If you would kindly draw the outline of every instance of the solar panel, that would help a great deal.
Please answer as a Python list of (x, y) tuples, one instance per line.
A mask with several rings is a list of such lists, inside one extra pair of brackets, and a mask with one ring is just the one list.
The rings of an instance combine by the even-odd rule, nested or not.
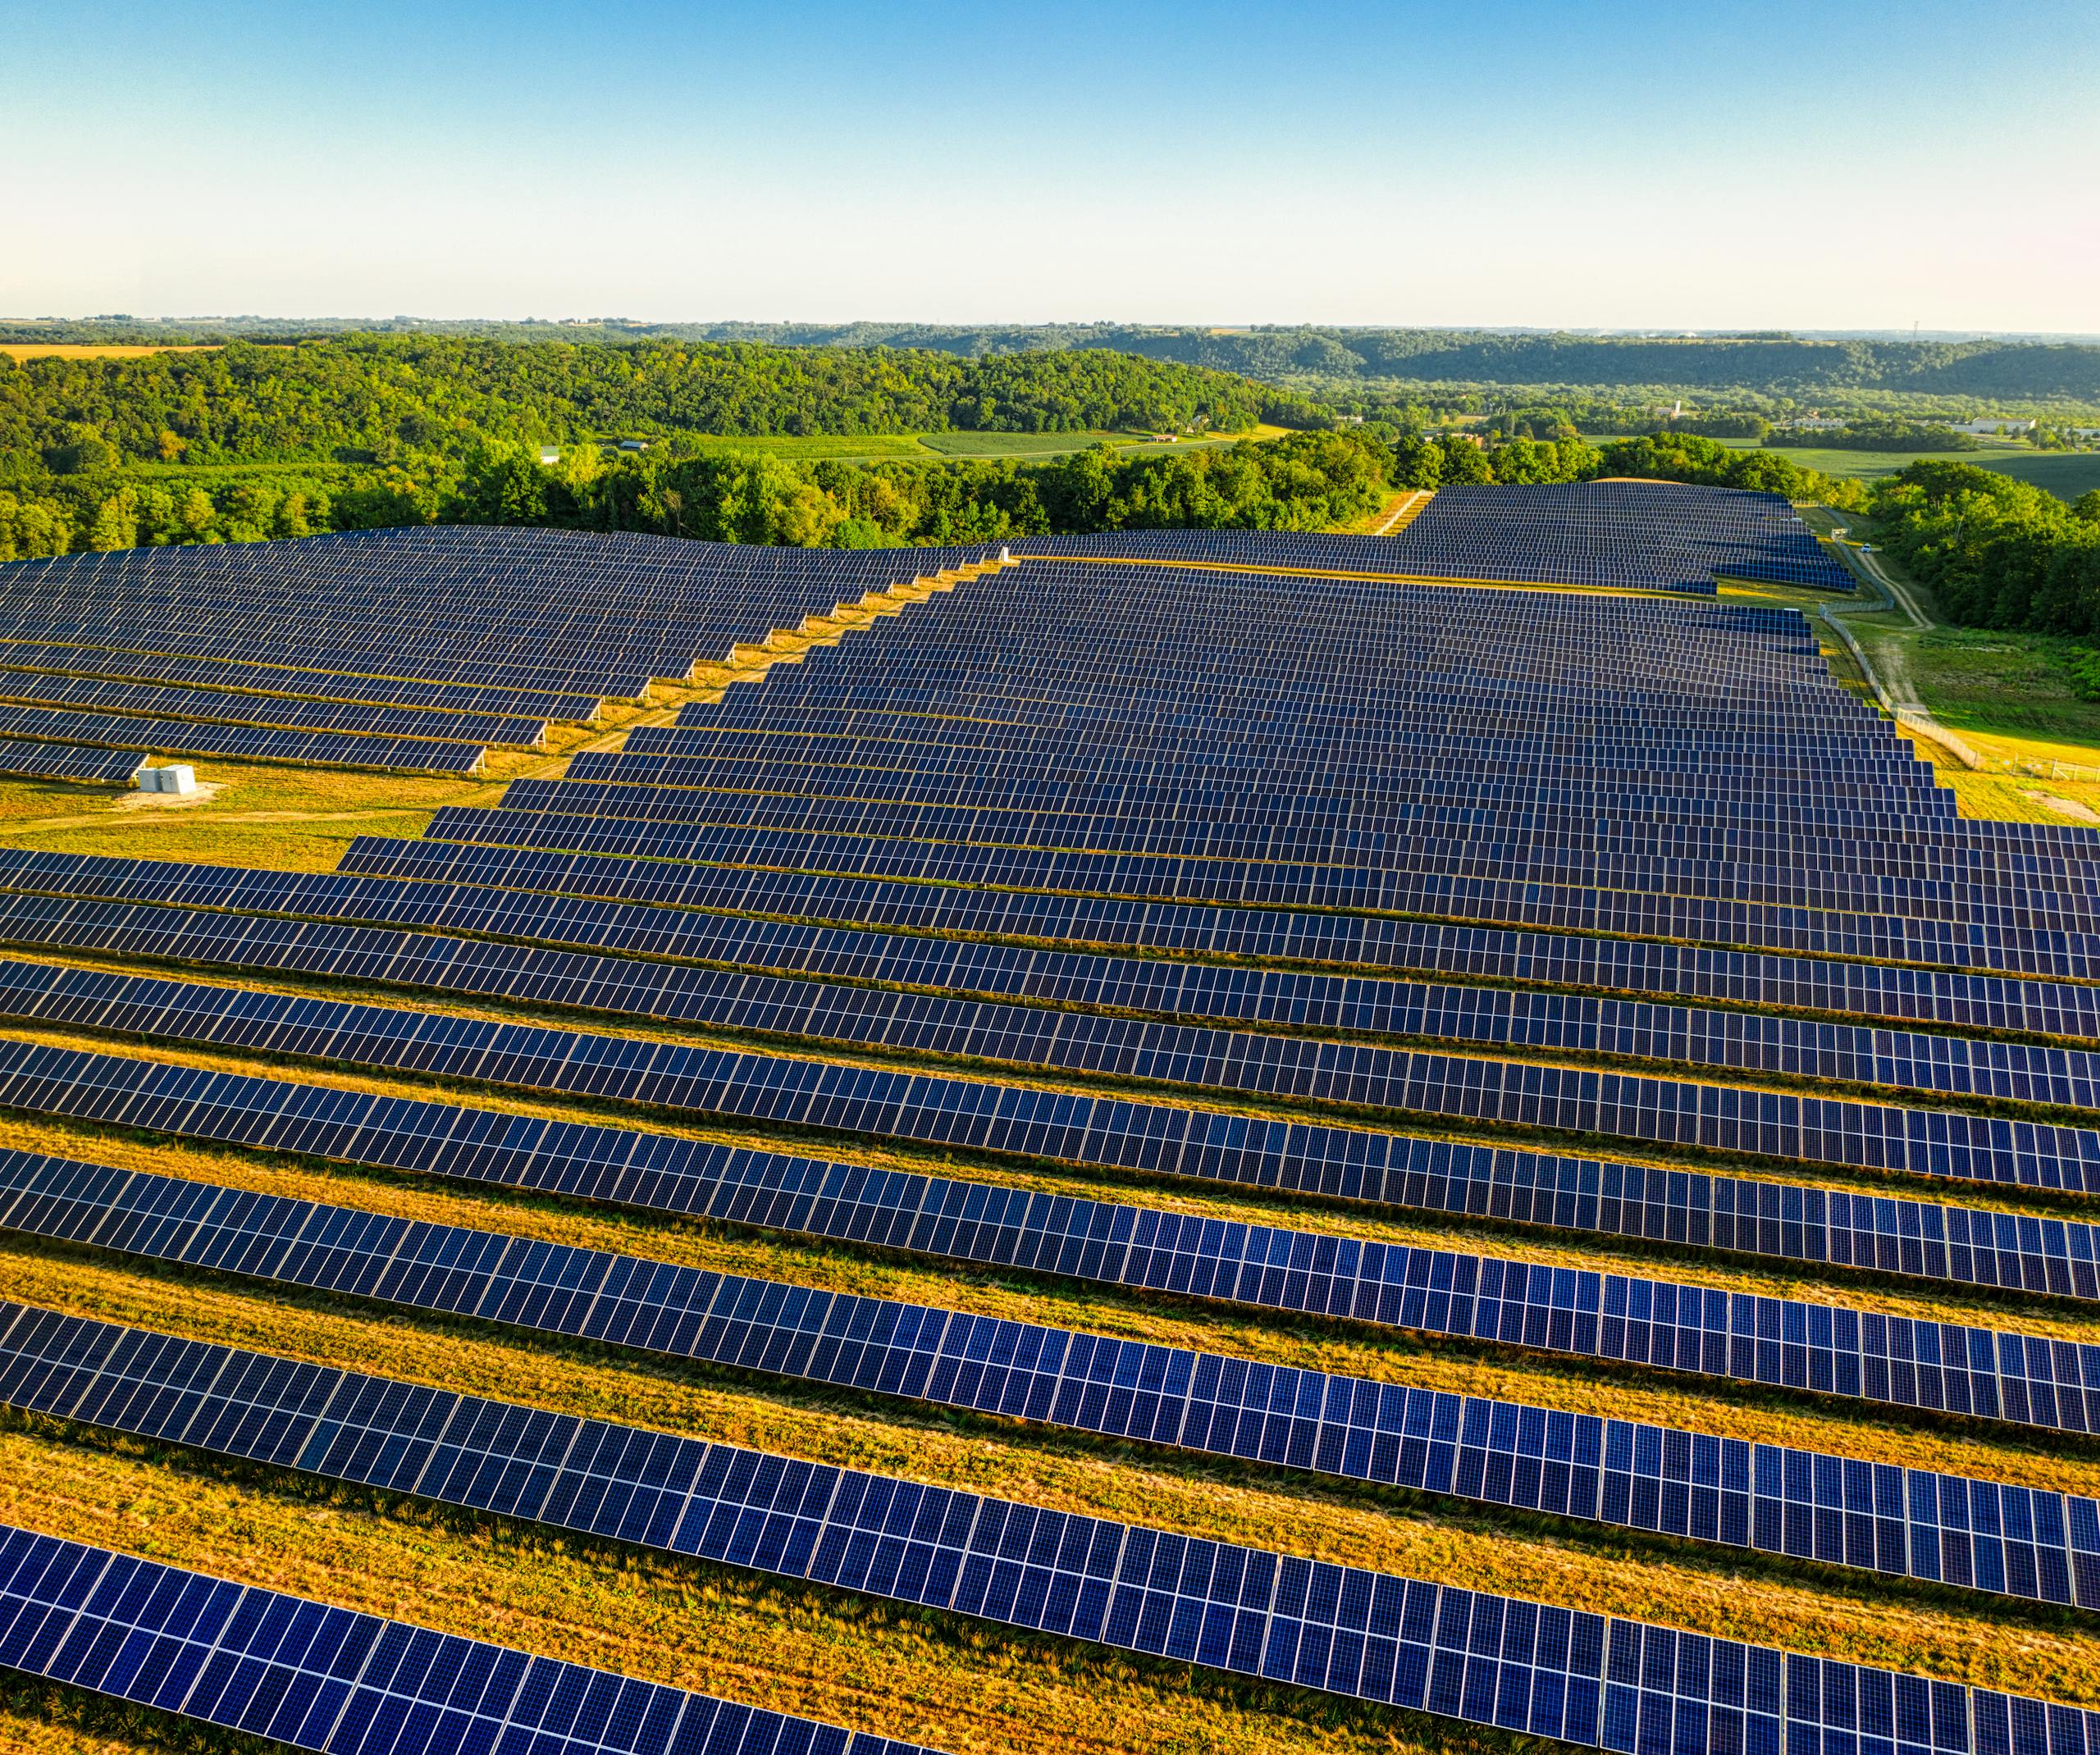
[(984, 562), (991, 550), (780, 551), (631, 535), (449, 526), (351, 533), (272, 544), (167, 547), (16, 563), (1, 569), (0, 645), (94, 650), (194, 663), (327, 672), (413, 685), (637, 700), (655, 677), (678, 678), (747, 643), (918, 577)]
[(136, 751), (108, 750), (0, 739), (0, 774), (26, 779), (66, 781), (88, 784), (128, 785), (144, 759)]
[[(829, 1039), (849, 1045), (926, 1044), (954, 1053), (1091, 1070), (1124, 1044), (1115, 1064), (1134, 1069), (1157, 1058), (1157, 1075), (1223, 1089), (1303, 1092), (1303, 1068), (1321, 1070), (1326, 1051), (1292, 1039), (1157, 1026), (861, 988), (836, 989), (619, 958), (591, 958), (463, 940), (195, 913), (0, 897), (0, 940), (404, 983), (410, 987)], [(2052, 1216), (2047, 1220), (1525, 1149), (1437, 1142), (1433, 1151), (1411, 1151), (1379, 1181), (1363, 1174), (1349, 1192), (1390, 1204), (1928, 1276), (2097, 1297), (2092, 1226)], [(1650, 1054), (1742, 1069), (1769, 1047), (1768, 1069), (1896, 1085), (1938, 1082), (1941, 1088), (2091, 1102), (2089, 1056), (1803, 1023), (1793, 1029), (1722, 1013), (1716, 1019), (1763, 1024), (1760, 1040), (1728, 1030), (1705, 1042), (1677, 1030), (1663, 1013), (1614, 1030), (1580, 1019), (1554, 1037), (1552, 1046)], [(1390, 1054), (1356, 1051), (1315, 1094), (1405, 1107), (1377, 1084)], [(1473, 1032), (1488, 1042), (1524, 1039), (1500, 1013)], [(1446, 1034), (1467, 1014), (1455, 1005), (1431, 1020)], [(1849, 1036), (1860, 1037), (1856, 1064), (1837, 1064)], [(1420, 1016), (1380, 1023), (1420, 1032), (1429, 1026)], [(1127, 1006), (1140, 997), (1125, 987), (1105, 996)], [(1546, 995), (1549, 1019), (1573, 1004)], [(1999, 1051), (1971, 1063), (1970, 1048)], [(1484, 1001), (1511, 996), (1474, 989)]]
[[(1794, 957), (1760, 957), (1634, 941), (1459, 928), (1430, 923), (1218, 912), (1208, 931), (1185, 909), (1121, 923), (1142, 958), (890, 931), (818, 927), (765, 918), (561, 898), (528, 888), (262, 870), (0, 848), (0, 892), (144, 903), (445, 931), (578, 950), (1085, 1005), (1102, 1005), (1203, 1021), (1293, 1022), (1329, 1029), (1374, 1029), (1435, 990), (1384, 978), (1386, 972), (1481, 978), (1598, 992), (1611, 1003), (1580, 1015), (1604, 1022), (1627, 1014), (1621, 996), (1757, 1005), (1766, 1010), (2022, 1032), (2100, 1043), (2100, 990), (2089, 986)], [(1187, 960), (1189, 957), (1317, 956), (1330, 950), (1357, 970), (1337, 973)], [(715, 899), (764, 909), (781, 874), (749, 873), (750, 891)], [(1491, 1003), (1519, 1005), (1524, 990), (1472, 987), (1454, 991), (1508, 997)], [(491, 876), (529, 883), (533, 875), (503, 861)], [(999, 905), (1002, 891), (963, 899)]]
[(480, 771), (485, 761), (482, 748), (472, 744), (340, 732), (282, 730), (241, 725), (193, 723), (123, 715), (0, 705), (0, 734), (8, 737), (169, 755), (212, 755), (240, 759), (368, 768), (407, 772), (466, 774)]
[(918, 1746), (816, 1723), (328, 1605), (14, 1527), (0, 1525), (0, 1666), (324, 1755), (477, 1755), (527, 1748), (552, 1755), (914, 1755)]
[(1021, 538), (1013, 546), (1023, 555), (1112, 558), (1195, 564), (1576, 585), (1592, 588), (1712, 594), (1717, 575), (1851, 591), (1855, 584), (1847, 571), (1824, 551), (1783, 499), (1777, 495), (1678, 484), (1601, 482), (1453, 487), (1440, 489), (1405, 528), (1389, 537), (1258, 531), (1121, 531), (1099, 535)]
[[(1336, 1125), (856, 1065), (0, 960), (0, 1015), (445, 1076), (664, 1108), (1093, 1166), (1404, 1205), (1444, 1204), (1407, 1197), (1409, 1178), (1491, 1169), (1486, 1146)], [(1407, 1053), (1396, 1105), (1422, 1113), (1950, 1179), (2075, 1192), (2100, 1188), (2100, 1129), (1518, 1061), (1471, 1060)], [(1349, 1044), (1313, 1043), (1312, 1063), (1294, 1072), (1285, 1038), (1249, 1038), (1285, 1095), (1315, 1095), (1313, 1073), (1326, 1069), (1334, 1095), (1368, 1101), (1377, 1096), (1351, 1069), (1381, 1051)], [(1165, 1026), (1161, 1046), (1075, 1055), (1085, 1070), (1171, 1078), (1201, 1051), (1175, 1042), (1201, 1033)], [(884, 1046), (943, 1046), (938, 1021), (870, 1033)], [(836, 989), (833, 1014), (847, 1016), (862, 990)], [(786, 1026), (821, 1036), (824, 1024), (801, 1016)], [(1581, 1160), (1544, 1166), (1582, 1176)]]
[(183, 687), (146, 686), (77, 677), (18, 674), (0, 670), (0, 701), (32, 705), (80, 707), (98, 712), (279, 728), (354, 732), (366, 736), (469, 742), (523, 748), (544, 747), (546, 723), (484, 713), (429, 711), (376, 704), (325, 702)]
[[(94, 969), (0, 961), (0, 1109), (550, 1195), (1262, 1313), (1317, 1315), (1681, 1388), (1722, 1379), (1801, 1408), (2081, 1434), (2100, 1429), (2100, 1349), (2076, 1343), (2081, 1317), (1999, 1328), (1746, 1288), (1744, 1260), (2011, 1292), (2100, 1300), (2088, 1192), (2100, 1186), (2100, 835), (1965, 819), (1897, 728), (1834, 682), (1801, 613), (1712, 597), (1717, 577), (1850, 584), (1776, 497), (1604, 484), (1445, 496), (1399, 538), (1187, 531), (939, 552), (796, 554), (568, 532), (404, 531), (231, 551), (71, 557), (0, 573), (0, 718), (377, 744), (619, 697), (911, 578), (944, 585), (548, 774), (436, 817), (421, 841), (359, 840), (335, 873), (264, 873), (0, 850), (0, 941), (74, 959), (172, 960), (290, 978), (268, 993)], [(1534, 1605), (961, 1495), (863, 1477), (6, 1306), (0, 1387), (17, 1407), (1226, 1669), (1650, 1755), (2089, 1755), (2077, 1711), (1573, 1616)], [(1956, 1476), (1831, 1438), (1813, 1451), (1592, 1414), (1557, 1391), (1484, 1398), (827, 1291), (14, 1153), (0, 1158), (0, 1226), (45, 1238), (789, 1379), (1530, 1512), (1599, 1532), (1639, 1531), (2082, 1611), (2100, 1607), (2100, 1507), (1983, 1462)], [(1500, 1252), (1403, 1246), (998, 1185), (997, 1168), (938, 1176), (25, 1042), (63, 1029), (431, 1076), (848, 1140), (1350, 1201), (1559, 1234)], [(336, 980), (664, 1025), (623, 1034), (334, 997)], [(1579, 1253), (1613, 1238), (1736, 1256), (1639, 1274), (1585, 1270)], [(1460, 590), (1404, 575), (1478, 570), (1586, 590)], [(1956, 1181), (2006, 1191), (1989, 1206), (1935, 1199)]]

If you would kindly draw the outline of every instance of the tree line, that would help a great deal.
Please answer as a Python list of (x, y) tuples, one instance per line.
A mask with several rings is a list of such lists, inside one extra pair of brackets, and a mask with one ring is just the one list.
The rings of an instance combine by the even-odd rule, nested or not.
[(1388, 496), (1393, 453), (1379, 437), (1351, 432), (1305, 432), (1270, 441), (1125, 458), (1105, 445), (1043, 462), (975, 460), (865, 463), (717, 452), (609, 454), (581, 447), (550, 467), (532, 449), (504, 440), (484, 441), (453, 464), (307, 472), (294, 467), (233, 472), (228, 480), (185, 471), (175, 480), (57, 477), (37, 491), (0, 488), (0, 558), (173, 543), (256, 540), (318, 531), (445, 522), (651, 532), (737, 543), (849, 547), (989, 541), (1033, 534), (1142, 527), (1332, 528), (1367, 518)]
[(1835, 429), (1786, 429), (1768, 432), (1763, 443), (1773, 447), (1897, 451), (1963, 452), (1980, 449), (1979, 440), (1974, 435), (1951, 429), (1947, 424), (1888, 417), (1849, 417), (1844, 427)]
[(1005, 356), (1103, 350), (1238, 375), (1354, 413), (1407, 421), (1417, 408), (1440, 419), (1457, 413), (1491, 413), (1539, 401), (1588, 405), (1579, 422), (1590, 433), (1642, 432), (1678, 399), (1694, 403), (1690, 417), (1700, 421), (1748, 413), (1778, 417), (1804, 410), (1946, 420), (2010, 413), (2088, 426), (2100, 421), (2100, 346), (1998, 340), (1953, 342), (1895, 337), (1802, 337), (1780, 332), (1665, 337), (1284, 326), (1233, 330), (1105, 323), (1037, 326), (934, 326), (900, 323), (789, 324), (393, 319), (356, 321), (268, 318), (144, 320), (118, 315), (84, 320), (0, 321), (0, 342), (170, 344), (261, 341), (287, 345), (364, 332), (381, 337), (619, 348), (724, 344), (839, 353), (919, 352), (975, 362)]
[(1988, 339), (1961, 341), (1889, 337), (1805, 337), (1779, 330), (1669, 337), (1282, 325), (1237, 330), (1112, 323), (963, 326), (863, 321), (842, 323), (642, 322), (614, 319), (573, 322), (404, 319), (369, 321), (253, 318), (153, 321), (121, 316), (0, 325), (0, 340), (139, 344), (212, 343), (241, 339), (291, 342), (354, 332), (500, 342), (727, 344), (851, 352), (881, 349), (934, 352), (968, 360), (1093, 349), (1192, 365), (1282, 384), (1310, 376), (1506, 385), (1559, 385), (1645, 390), (1652, 386), (1815, 398), (1853, 390), (1981, 399), (2100, 402), (2100, 346)]
[(1953, 461), (1919, 460), (1878, 485), (1870, 508), (1876, 537), (1934, 597), (1947, 619), (1968, 625), (2033, 631), (2088, 639), (2100, 636), (2100, 490), (2089, 491), (2073, 504), (2006, 474)]
[(1132, 528), (1332, 529), (1363, 522), (1399, 490), (1466, 484), (1582, 481), (1602, 476), (1640, 476), (1763, 490), (1855, 508), (1865, 504), (1863, 488), (1806, 471), (1777, 451), (1739, 451), (1687, 434), (1653, 435), (1594, 446), (1576, 436), (1480, 444), (1458, 433), (1429, 437), (1367, 425), (1176, 453), (1116, 452), (1102, 445), (1057, 459), (853, 463), (759, 454), (604, 453), (587, 445), (544, 466), (536, 449), (504, 440), (481, 440), (462, 456), (384, 466), (289, 466), (68, 476), (0, 490), (0, 559), (171, 543), (249, 541), (326, 531), (443, 522), (633, 531), (742, 543), (850, 547), (1006, 540), (1016, 536)]

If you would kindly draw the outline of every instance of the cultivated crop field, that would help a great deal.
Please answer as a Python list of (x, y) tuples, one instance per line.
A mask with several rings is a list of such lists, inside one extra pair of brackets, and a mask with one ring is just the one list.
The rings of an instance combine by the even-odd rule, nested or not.
[(39, 343), (0, 343), (0, 351), (18, 360), (50, 358), (91, 359), (135, 358), (167, 352), (211, 351), (210, 344), (173, 344), (164, 346), (145, 344)]

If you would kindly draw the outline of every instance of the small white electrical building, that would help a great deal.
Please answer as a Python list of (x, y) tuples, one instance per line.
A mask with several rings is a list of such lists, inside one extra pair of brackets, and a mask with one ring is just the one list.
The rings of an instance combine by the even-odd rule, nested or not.
[(194, 795), (198, 790), (194, 768), (187, 765), (172, 765), (162, 768), (141, 767), (134, 776), (140, 790), (184, 796)]

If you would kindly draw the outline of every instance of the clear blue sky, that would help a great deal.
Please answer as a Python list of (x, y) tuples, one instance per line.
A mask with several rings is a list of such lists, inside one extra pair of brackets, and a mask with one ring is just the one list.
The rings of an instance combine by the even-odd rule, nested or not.
[(1121, 0), (1100, 4), (546, 4), (536, 0), (237, 0), (52, 7), (0, 0), (7, 58), (0, 138), (9, 209), (0, 222), (0, 313), (582, 316), (1618, 326), (2100, 329), (2100, 6), (2086, 0), (1638, 4), (1448, 0), (1439, 5)]

